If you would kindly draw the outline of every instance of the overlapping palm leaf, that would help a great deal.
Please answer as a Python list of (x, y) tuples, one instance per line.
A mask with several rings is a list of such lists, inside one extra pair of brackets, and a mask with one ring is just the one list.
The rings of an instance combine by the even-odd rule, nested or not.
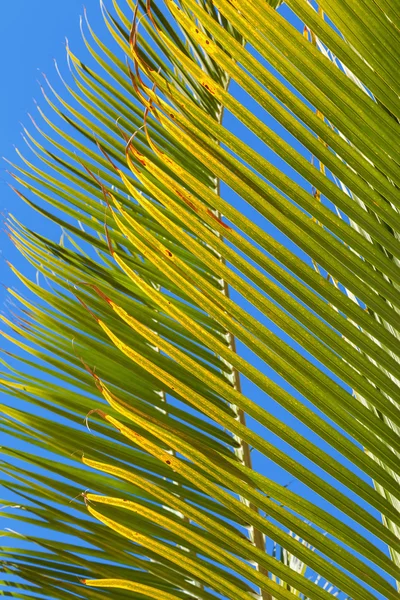
[[(178, 4), (169, 0), (163, 4), (127, 2), (101, 8), (111, 39), (99, 39), (86, 21), (82, 27), (93, 67), (82, 62), (67, 48), (71, 80), (61, 94), (48, 85), (43, 92), (48, 106), (24, 133), (29, 149), (13, 169), (18, 195), (64, 231), (58, 244), (9, 216), (9, 234), (25, 258), (41, 274), (36, 282), (10, 265), (21, 284), (12, 293), (18, 311), (2, 318), (9, 356), (0, 382), (7, 395), (0, 427), (7, 443), (3, 449), (2, 482), (9, 494), (2, 512), (16, 520), (2, 553), (8, 596), (56, 598), (202, 598), (326, 599), (337, 593), (355, 600), (398, 597), (399, 563), (399, 306), (399, 92), (396, 80), (398, 31), (395, 11), (389, 3), (321, 1), (318, 11), (302, 0), (291, 0), (278, 10), (261, 0), (185, 0)], [(309, 496), (296, 493), (251, 468), (250, 449), (314, 492)], [(240, 389), (239, 372), (267, 400), (261, 403)], [(306, 24), (305, 37), (284, 15), (289, 8)], [(253, 145), (239, 133), (244, 125), (255, 136)], [(265, 538), (282, 547), (281, 560)], [(288, 166), (280, 169), (270, 150)], [(32, 525), (35, 533), (20, 539)], [(245, 351), (236, 353), (235, 338)], [(286, 423), (285, 410), (296, 418)]]

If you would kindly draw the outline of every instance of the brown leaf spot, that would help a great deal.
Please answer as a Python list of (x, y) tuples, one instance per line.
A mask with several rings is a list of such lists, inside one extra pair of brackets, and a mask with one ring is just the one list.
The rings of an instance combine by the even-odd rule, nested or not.
[(177, 189), (174, 189), (175, 193), (190, 207), (193, 211), (198, 212), (197, 208), (196, 207), (186, 196)]
[(232, 228), (225, 223), (220, 219), (209, 209), (207, 211), (209, 215), (223, 227), (228, 230), (232, 230)]

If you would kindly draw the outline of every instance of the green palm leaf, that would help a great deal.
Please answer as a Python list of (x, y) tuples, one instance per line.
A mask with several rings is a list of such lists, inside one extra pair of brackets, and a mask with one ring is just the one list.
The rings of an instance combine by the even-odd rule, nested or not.
[[(195, 0), (113, 3), (101, 8), (109, 38), (99, 39), (86, 18), (81, 25), (90, 63), (85, 64), (67, 47), (69, 74), (61, 93), (46, 80), (39, 120), (23, 133), (28, 148), (11, 167), (18, 195), (62, 233), (59, 242), (28, 227), (10, 214), (7, 225), (11, 239), (38, 276), (34, 279), (10, 264), (19, 289), (8, 289), (17, 310), (1, 316), (6, 347), (0, 382), (5, 395), (0, 426), (4, 438), (1, 479), (5, 497), (1, 511), (9, 522), (2, 554), (4, 595), (20, 598), (196, 598), (329, 599), (397, 599), (400, 576), (399, 297), (399, 88), (394, 74), (398, 66), (398, 19), (395, 3), (324, 1), (317, 8), (301, 0), (291, 0), (278, 8), (261, 0)], [(302, 486), (299, 494), (264, 474), (273, 463)], [(263, 467), (253, 469), (252, 450)]]

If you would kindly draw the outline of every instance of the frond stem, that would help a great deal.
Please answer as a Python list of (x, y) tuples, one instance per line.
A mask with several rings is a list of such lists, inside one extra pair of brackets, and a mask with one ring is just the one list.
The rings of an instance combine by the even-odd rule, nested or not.
[[(238, 439), (240, 446), (235, 452), (242, 464), (252, 470), (251, 448), (248, 443), (242, 439)], [(256, 547), (266, 553), (266, 542), (265, 535), (255, 527), (250, 526), (248, 534), (250, 539)], [(240, 373), (236, 368), (232, 368), (232, 385), (237, 391), (242, 392)], [(237, 416), (237, 420), (246, 427), (246, 413), (240, 408), (233, 406)], [(229, 332), (228, 334), (229, 346), (232, 351), (237, 353), (235, 336)], [(266, 590), (260, 588), (260, 596), (261, 600), (273, 600), (272, 595)], [(229, 284), (224, 280), (221, 281), (223, 286), (222, 293), (228, 298), (230, 297)], [(259, 512), (258, 508), (250, 502), (244, 498), (240, 500), (257, 513)], [(217, 117), (218, 122), (222, 124), (224, 109), (223, 104)], [(216, 177), (216, 183), (215, 187), (217, 195), (220, 196), (220, 179)], [(257, 569), (263, 574), (269, 577), (268, 570), (257, 565)], [(223, 215), (219, 211), (215, 211), (217, 218), (221, 219)], [(225, 258), (220, 255), (220, 261), (225, 264)], [(226, 89), (228, 89), (230, 81), (230, 77), (226, 84)], [(222, 235), (218, 233), (218, 237), (223, 241)]]

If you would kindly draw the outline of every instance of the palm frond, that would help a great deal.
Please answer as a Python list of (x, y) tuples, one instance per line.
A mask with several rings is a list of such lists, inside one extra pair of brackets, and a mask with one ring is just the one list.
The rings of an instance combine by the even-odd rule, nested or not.
[[(24, 133), (27, 149), (12, 166), (17, 194), (51, 224), (44, 235), (9, 215), (8, 233), (38, 280), (10, 264), (19, 289), (8, 289), (15, 303), (9, 315), (1, 315), (7, 352), (0, 383), (7, 397), (1, 408), (3, 513), (11, 523), (2, 555), (5, 594), (18, 598), (161, 598), (303, 600), (399, 598), (395, 582), (400, 580), (399, 393), (399, 92), (396, 80), (398, 33), (396, 11), (390, 2), (322, 0), (317, 8), (301, 0), (290, 0), (279, 8), (262, 0), (194, 0), (124, 3), (113, 0), (111, 8), (100, 4), (109, 39), (98, 38), (86, 17), (81, 26), (90, 61), (87, 65), (67, 47), (69, 74), (58, 87), (46, 82), (38, 117)], [(295, 493), (281, 481), (294, 476), (301, 491)], [(275, 464), (283, 479), (264, 475)], [(260, 470), (252, 467), (252, 451), (263, 466)]]

